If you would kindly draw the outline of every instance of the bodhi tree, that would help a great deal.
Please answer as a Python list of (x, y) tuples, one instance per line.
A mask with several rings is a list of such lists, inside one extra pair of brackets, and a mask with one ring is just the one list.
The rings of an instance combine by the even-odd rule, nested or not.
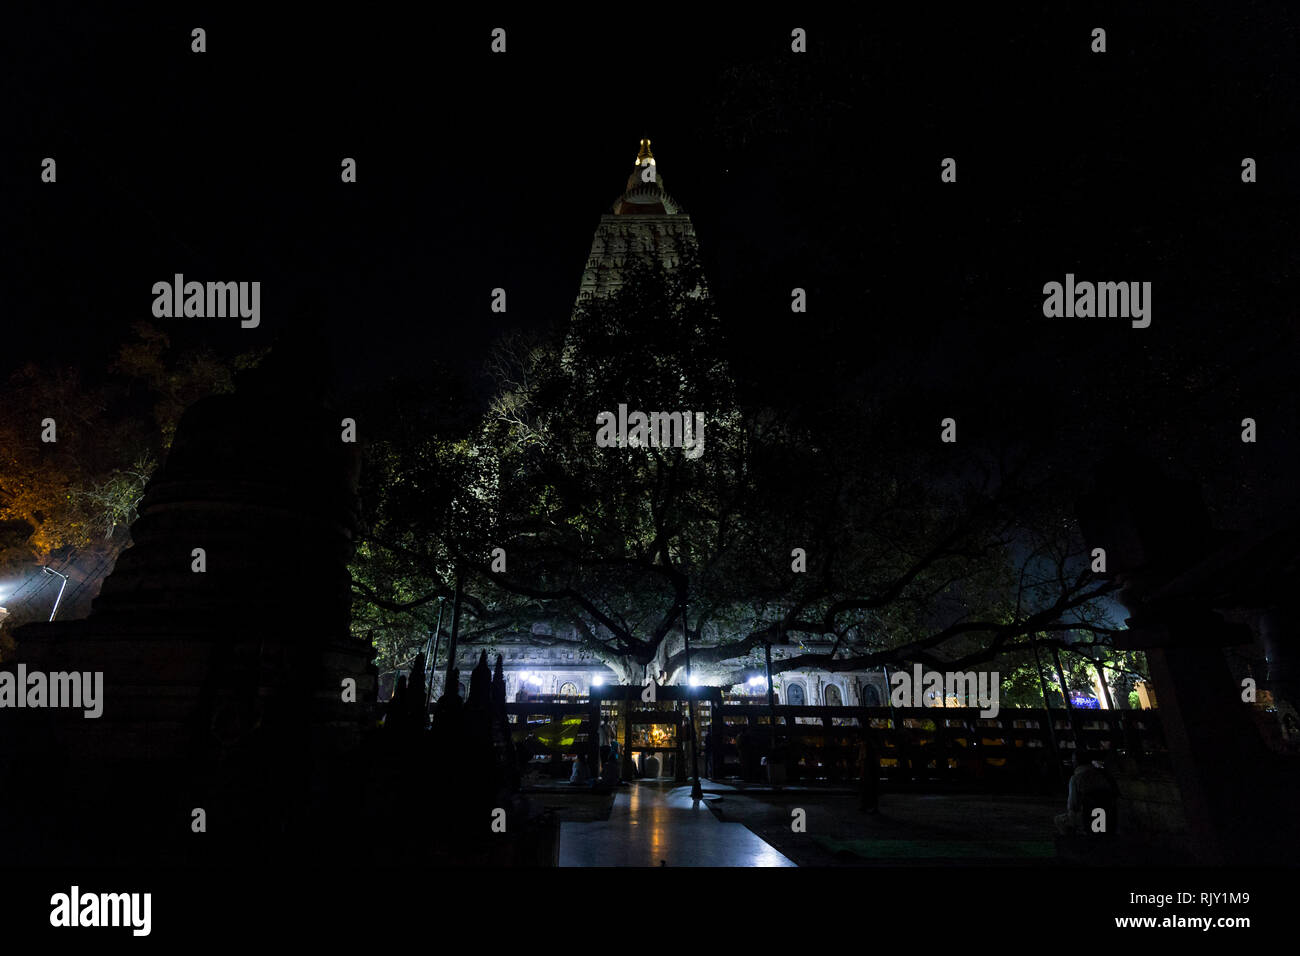
[[(467, 639), (507, 630), (530, 630), (537, 641), (567, 642), (603, 658), (631, 680), (651, 664), (715, 561), (730, 545), (745, 488), (744, 435), (717, 339), (716, 323), (697, 263), (686, 261), (675, 269), (631, 268), (618, 295), (580, 302), (564, 337), (530, 342), (516, 338), (497, 350), (493, 363), (499, 390), (478, 430), (456, 442), (434, 437), (369, 458), (384, 474), (383, 503), (367, 542), (408, 563), (412, 578), (401, 595), (383, 595), (362, 576), (359, 594), (381, 609), (408, 614), (452, 592), (453, 563), (461, 570)], [(679, 442), (603, 448), (596, 441), (599, 417), (620, 407), (645, 412), (702, 414), (704, 453), (692, 459)]]
[[(777, 668), (857, 669), (904, 661), (969, 665), (1021, 652), (1029, 635), (1064, 629), (1106, 635), (1113, 626), (1099, 602), (1112, 587), (1080, 566), (1081, 547), (1060, 507), (1063, 490), (1051, 469), (1036, 468), (1034, 449), (953, 451), (919, 439), (897, 407), (909, 401), (906, 379), (875, 379), (868, 388), (843, 387), (812, 416), (762, 404), (740, 408), (711, 299), (694, 262), (675, 269), (633, 267), (619, 293), (580, 302), (562, 340), (512, 339), (494, 357), (498, 390), (483, 424), (436, 450), (429, 441), (387, 453), (386, 532), (370, 538), (412, 569), (385, 595), (363, 579), (358, 592), (380, 610), (420, 617), (426, 633), (433, 600), (451, 597), (453, 555), (462, 567), (467, 639), (525, 630), (536, 643), (564, 642), (601, 657), (629, 681), (640, 682), (660, 668), (674, 681), (684, 669), (683, 619), (690, 625), (696, 664), (716, 665), (742, 658), (764, 643), (806, 642), (809, 653), (781, 659)], [(705, 412), (704, 453), (694, 460), (675, 447), (600, 447), (597, 424), (621, 405), (630, 410)], [(450, 509), (457, 495), (474, 503), (457, 519)]]

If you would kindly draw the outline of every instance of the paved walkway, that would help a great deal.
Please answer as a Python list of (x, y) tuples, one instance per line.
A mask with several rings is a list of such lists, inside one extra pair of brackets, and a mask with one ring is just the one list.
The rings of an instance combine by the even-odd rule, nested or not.
[[(779, 792), (724, 792), (712, 809), (724, 821), (741, 823), (801, 866), (857, 866), (1040, 865), (1057, 863), (1052, 820), (1062, 800), (1024, 795), (965, 793), (881, 793), (878, 815), (860, 813), (858, 796), (831, 792), (818, 794), (788, 788)], [(801, 807), (806, 813), (803, 833), (791, 831), (791, 810)]]
[(608, 821), (560, 824), (560, 867), (602, 866), (664, 866), (787, 867), (796, 865), (741, 823), (720, 822), (702, 802), (691, 801), (689, 785), (669, 788), (647, 783), (634, 783), (618, 790)]

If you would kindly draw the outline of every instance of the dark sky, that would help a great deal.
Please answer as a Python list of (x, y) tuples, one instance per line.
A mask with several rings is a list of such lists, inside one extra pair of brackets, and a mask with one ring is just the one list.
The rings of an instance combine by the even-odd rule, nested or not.
[[(238, 22), (221, 16), (124, 20), (101, 12), (98, 23), (81, 18), (35, 25), (19, 45), (8, 88), (20, 90), (4, 156), (8, 198), (5, 306), (14, 322), (7, 365), (24, 356), (101, 356), (134, 320), (150, 317), (150, 285), (179, 271), (197, 279), (261, 279), (264, 323), (256, 332), (176, 321), (168, 329), (238, 346), (271, 339), (284, 316), (301, 308), (322, 309), (354, 376), (420, 372), (430, 356), (476, 362), (503, 325), (534, 326), (568, 315), (599, 215), (621, 191), (642, 135), (653, 138), (669, 186), (700, 211), (700, 230), (725, 242), (713, 189), (737, 164), (705, 137), (718, 55), (754, 58), (764, 52), (736, 40), (737, 55), (701, 36), (655, 51), (676, 28), (609, 24), (585, 34), (566, 25), (507, 20), (507, 54), (495, 57), (488, 51), (493, 20), (380, 21), (349, 17), (345, 24)], [(34, 172), (45, 154), (59, 162), (58, 186), (42, 189)], [(208, 31), (209, 53), (191, 54), (189, 29), (200, 22)], [(339, 163), (345, 155), (358, 159), (359, 183), (339, 183)], [(508, 290), (509, 310), (504, 318), (488, 311), (491, 288)], [(768, 55), (786, 44), (781, 34), (768, 35)]]
[[(471, 373), (506, 327), (543, 328), (568, 317), (598, 216), (621, 191), (641, 136), (651, 136), (665, 184), (691, 211), (742, 377), (791, 404), (881, 375), (911, 376), (918, 420), (928, 422), (957, 395), (986, 402), (1006, 429), (1070, 424), (1098, 414), (1089, 397), (1159, 380), (1212, 430), (1266, 407), (1276, 467), (1293, 464), (1297, 202), (1300, 198), (1296, 14), (1283, 7), (1234, 2), (1122, 17), (1110, 7), (1052, 4), (996, 15), (918, 11), (908, 20), (746, 15), (711, 23), (669, 7), (535, 15), (308, 15), (287, 23), (209, 13), (146, 15), (104, 10), (11, 23), (4, 33), (3, 258), (4, 372), (27, 359), (102, 367), (135, 320), (150, 320), (151, 285), (179, 271), (197, 280), (261, 280), (263, 326), (246, 332), (234, 320), (169, 320), (175, 338), (234, 350), (269, 343), (290, 316), (307, 311), (329, 330), (347, 386), (428, 374), (434, 360)], [(1072, 272), (1087, 279), (1153, 282), (1153, 327), (1139, 332), (1121, 320), (1051, 321), (1042, 318), (1042, 285)], [(791, 287), (809, 289), (809, 315), (789, 314)], [(808, 29), (810, 53), (790, 54), (790, 27)], [(958, 183), (939, 183), (939, 159), (958, 158)], [(58, 159), (58, 185), (38, 182), (43, 156)], [(339, 182), (341, 157), (358, 159), (359, 183)], [(490, 289), (508, 289), (508, 314), (489, 312)], [(1242, 156), (1258, 159), (1259, 183), (1240, 182)], [(1088, 51), (1093, 26), (1108, 28), (1108, 52)], [(189, 30), (207, 28), (208, 53), (191, 54)], [(490, 54), (490, 30), (506, 27), (508, 53)], [(1207, 382), (1212, 404), (1194, 405)]]

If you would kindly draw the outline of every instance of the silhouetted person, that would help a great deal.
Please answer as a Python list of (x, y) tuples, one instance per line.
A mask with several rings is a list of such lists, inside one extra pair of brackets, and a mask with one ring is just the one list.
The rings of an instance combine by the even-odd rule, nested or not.
[(464, 705), (457, 692), (460, 671), (453, 668), (446, 682), (444, 691), (434, 705), (432, 726), (434, 749), (442, 766), (451, 767), (461, 765), (463, 740), (463, 713)]
[(407, 684), (407, 700), (406, 713), (412, 723), (416, 728), (423, 729), (427, 722), (427, 683), (424, 652), (420, 652), (416, 657)]
[(592, 788), (598, 792), (607, 792), (618, 786), (620, 782), (620, 773), (619, 760), (616, 753), (611, 753), (611, 759), (605, 762), (598, 777), (592, 780)]
[[(1074, 771), (1069, 783), (1066, 813), (1057, 815), (1055, 821), (1058, 832), (1064, 835), (1104, 835), (1114, 831), (1117, 790), (1109, 775), (1092, 765), (1092, 754), (1078, 748), (1073, 755)], [(1094, 813), (1099, 808), (1105, 811), (1104, 818)], [(1104, 829), (1094, 829), (1094, 819), (1097, 825)]]
[(444, 691), (434, 706), (435, 725), (440, 715), (445, 715), (450, 718), (454, 714), (457, 720), (463, 708), (463, 702), (459, 696), (458, 689), (460, 670), (453, 667), (450, 677), (447, 679)]
[(492, 673), (485, 650), (481, 650), (479, 659), (470, 675), (470, 690), (463, 709), (463, 774), (460, 785), (472, 790), (487, 802), (497, 789), (495, 751), (493, 742), (491, 693)]
[(569, 780), (570, 784), (588, 784), (591, 779), (591, 774), (585, 757), (580, 755), (574, 760)]
[(408, 694), (408, 684), (406, 675), (399, 675), (394, 690), (387, 707), (384, 726), (386, 730), (398, 730), (403, 729), (407, 726)]
[(598, 732), (599, 755), (602, 768), (610, 759), (611, 745), (614, 740), (615, 734), (614, 730), (607, 719), (601, 723)]

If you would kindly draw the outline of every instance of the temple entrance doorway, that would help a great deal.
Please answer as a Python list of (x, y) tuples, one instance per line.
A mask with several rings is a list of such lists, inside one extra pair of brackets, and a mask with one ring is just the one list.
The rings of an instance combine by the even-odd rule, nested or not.
[(662, 702), (653, 710), (640, 709), (631, 713), (628, 748), (638, 775), (646, 779), (667, 777), (684, 779), (684, 765), (682, 754), (685, 721), (676, 708), (676, 702)]

